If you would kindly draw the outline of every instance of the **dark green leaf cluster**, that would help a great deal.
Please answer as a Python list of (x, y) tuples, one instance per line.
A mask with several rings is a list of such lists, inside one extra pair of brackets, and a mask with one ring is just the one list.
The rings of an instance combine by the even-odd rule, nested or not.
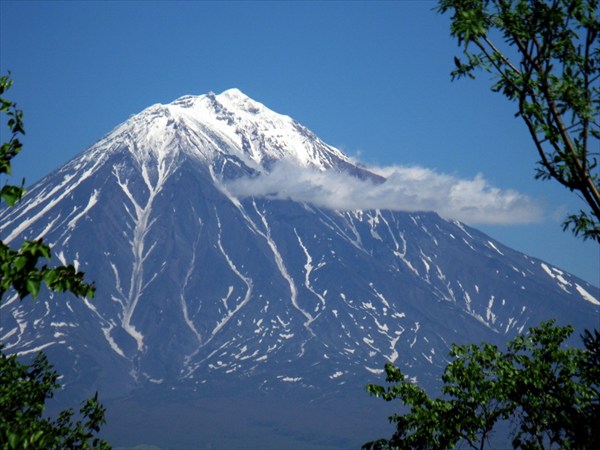
[(48, 362), (45, 354), (39, 353), (30, 365), (20, 363), (15, 356), (8, 356), (0, 351), (0, 448), (4, 450), (13, 449), (110, 449), (107, 442), (94, 436), (105, 421), (104, 416), (105, 410), (99, 402), (96, 395), (82, 404), (79, 413), (80, 419), (74, 422), (74, 413), (71, 408), (59, 413), (56, 420), (43, 417), (45, 401), (53, 396), (53, 391), (59, 388), (57, 373)]
[(453, 346), (450, 355), (453, 359), (445, 369), (443, 377), (443, 398), (431, 399), (423, 389), (413, 384), (392, 364), (386, 365), (386, 381), (394, 384), (389, 387), (369, 384), (367, 392), (388, 401), (398, 399), (411, 409), (408, 414), (390, 416), (390, 421), (396, 425), (396, 431), (391, 439), (382, 439), (364, 444), (363, 449), (451, 449), (464, 444), (474, 449), (483, 449), (499, 423), (510, 421), (514, 426), (511, 445), (516, 449), (540, 449), (556, 447), (567, 449), (600, 448), (600, 374), (600, 334), (587, 332), (584, 337), (585, 349), (565, 348), (563, 343), (573, 332), (573, 328), (556, 326), (552, 321), (530, 329), (529, 333), (519, 336), (510, 342), (505, 353), (492, 344)]
[(4, 295), (12, 287), (18, 294), (21, 299), (30, 294), (36, 299), (43, 282), (51, 290), (58, 292), (69, 291), (79, 296), (93, 298), (95, 291), (95, 287), (83, 281), (84, 274), (77, 271), (73, 265), (61, 266), (50, 268), (45, 265), (38, 267), (39, 259), (50, 259), (50, 247), (41, 240), (25, 241), (20, 250), (14, 250), (0, 241), (0, 296)]
[[(12, 86), (12, 81), (9, 76), (2, 76), (0, 79), (0, 113), (6, 113), (8, 116), (8, 126), (12, 134), (9, 141), (1, 144), (0, 149), (0, 174), (11, 174), (11, 160), (22, 150), (22, 145), (17, 136), (25, 133), (22, 119), (23, 115), (22, 111), (18, 110), (15, 103), (2, 97), (7, 90)], [(11, 206), (12, 206), (24, 195), (23, 182), (21, 186), (5, 185), (0, 189), (0, 198)]]
[(565, 229), (569, 228), (577, 235), (600, 242), (600, 174), (597, 169), (600, 149), (600, 24), (598, 20), (599, 0), (439, 0), (438, 11), (442, 13), (452, 12), (450, 33), (462, 47), (465, 60), (454, 57), (456, 68), (452, 73), (452, 78), (473, 77), (477, 68), (493, 73), (496, 79), (491, 90), (501, 93), (519, 106), (516, 115), (524, 120), (540, 157), (536, 178), (555, 180), (580, 196), (590, 209), (569, 215), (564, 223)]
[[(60, 292), (69, 291), (81, 297), (94, 297), (95, 287), (84, 282), (83, 278), (84, 274), (76, 270), (72, 265), (50, 268), (46, 265), (38, 266), (40, 259), (50, 260), (50, 247), (41, 240), (23, 242), (20, 250), (13, 250), (0, 240), (0, 300), (9, 289), (13, 288), (18, 294), (21, 300), (29, 294), (36, 298), (44, 282), (50, 290)], [(0, 113), (6, 113), (8, 117), (7, 124), (12, 134), (9, 141), (1, 145), (0, 164), (0, 174), (11, 174), (11, 161), (23, 148), (17, 136), (24, 134), (23, 115), (22, 111), (18, 110), (15, 102), (0, 97), (0, 109)], [(26, 193), (22, 186), (4, 185), (0, 193), (0, 198), (11, 207)], [(4, 94), (12, 85), (12, 81), (9, 76), (1, 76), (0, 81), (0, 96)]]

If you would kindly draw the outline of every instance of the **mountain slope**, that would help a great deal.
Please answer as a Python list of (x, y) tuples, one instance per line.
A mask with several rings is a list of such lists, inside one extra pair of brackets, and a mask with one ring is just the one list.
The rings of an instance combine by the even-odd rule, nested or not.
[(342, 173), (379, 182), (382, 178), (361, 167), (290, 118), (275, 113), (233, 89), (218, 95), (187, 96), (167, 105), (155, 105), (129, 119), (77, 157), (32, 187), (18, 207), (0, 211), (0, 230), (6, 242), (44, 237), (62, 261), (75, 261), (99, 287), (94, 302), (44, 293), (36, 303), (20, 303), (14, 295), (0, 307), (0, 339), (9, 351), (29, 355), (43, 348), (64, 374), (65, 389), (74, 395), (99, 388), (105, 398), (121, 401), (128, 396), (151, 397), (153, 392), (184, 392), (196, 399), (213, 392), (285, 392), (311, 400), (361, 396), (364, 383), (380, 379), (384, 362), (393, 362), (425, 386), (435, 387), (451, 343), (502, 342), (545, 319), (556, 318), (579, 329), (598, 326), (600, 290), (546, 263), (508, 248), (463, 223), (446, 220), (431, 212), (335, 211), (289, 200), (233, 196), (226, 181), (268, 173), (276, 163), (284, 162), (308, 170)]

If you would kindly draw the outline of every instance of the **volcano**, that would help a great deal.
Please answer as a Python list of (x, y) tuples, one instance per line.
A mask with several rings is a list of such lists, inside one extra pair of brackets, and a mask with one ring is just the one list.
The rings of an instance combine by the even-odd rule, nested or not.
[(600, 289), (550, 264), (515, 251), (473, 228), (430, 211), (337, 210), (271, 193), (259, 196), (243, 193), (241, 180), (259, 180), (283, 165), (301, 173), (351, 177), (376, 185), (386, 179), (359, 164), (286, 115), (277, 114), (234, 88), (222, 93), (183, 97), (167, 105), (157, 104), (132, 117), (62, 167), (35, 184), (17, 207), (0, 210), (0, 231), (4, 241), (14, 246), (23, 240), (44, 238), (60, 262), (74, 262), (98, 288), (93, 301), (42, 291), (37, 301), (20, 302), (15, 294), (7, 297), (0, 308), (0, 338), (6, 351), (28, 357), (42, 349), (64, 377), (60, 396), (71, 405), (97, 390), (108, 409), (107, 437), (118, 447), (145, 443), (167, 448), (358, 448), (362, 442), (388, 433), (387, 409), (363, 393), (366, 382), (383, 383), (383, 365), (391, 361), (422, 386), (436, 389), (452, 343), (503, 342), (551, 317), (580, 330), (597, 327), (600, 311)]

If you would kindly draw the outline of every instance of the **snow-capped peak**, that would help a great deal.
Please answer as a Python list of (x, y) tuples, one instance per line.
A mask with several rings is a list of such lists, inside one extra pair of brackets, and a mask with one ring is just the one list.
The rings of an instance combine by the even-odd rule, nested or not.
[(257, 113), (268, 109), (264, 105), (252, 99), (236, 88), (231, 88), (216, 96), (216, 99), (223, 105), (231, 109), (235, 109), (247, 112)]
[(347, 167), (352, 162), (342, 152), (324, 143), (314, 134), (288, 116), (276, 113), (234, 87), (216, 95), (212, 93), (196, 96), (183, 96), (168, 104), (156, 104), (133, 116), (114, 130), (90, 150), (100, 151), (115, 147), (115, 141), (122, 141), (139, 161), (171, 159), (182, 152), (211, 164), (224, 155), (232, 156), (253, 170), (261, 172), (269, 171), (273, 164), (280, 161), (318, 170)]

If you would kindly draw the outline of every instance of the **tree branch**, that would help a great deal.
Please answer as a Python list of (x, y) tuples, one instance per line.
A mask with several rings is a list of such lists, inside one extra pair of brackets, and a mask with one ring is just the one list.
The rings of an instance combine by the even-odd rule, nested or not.
[[(582, 164), (579, 156), (563, 121), (561, 115), (558, 111), (555, 100), (550, 90), (545, 76), (546, 72), (542, 68), (533, 58), (522, 41), (516, 33), (512, 32), (511, 35), (523, 55), (529, 64), (531, 64), (540, 77), (541, 81), (540, 88), (543, 95), (546, 100), (549, 111), (560, 135), (562, 141), (565, 146), (566, 153), (569, 154), (572, 162), (575, 166), (578, 175), (582, 182), (581, 192), (587, 200), (589, 198), (589, 206), (600, 222), (600, 192), (589, 174), (585, 170), (585, 166)], [(540, 49), (538, 41), (538, 49)]]

